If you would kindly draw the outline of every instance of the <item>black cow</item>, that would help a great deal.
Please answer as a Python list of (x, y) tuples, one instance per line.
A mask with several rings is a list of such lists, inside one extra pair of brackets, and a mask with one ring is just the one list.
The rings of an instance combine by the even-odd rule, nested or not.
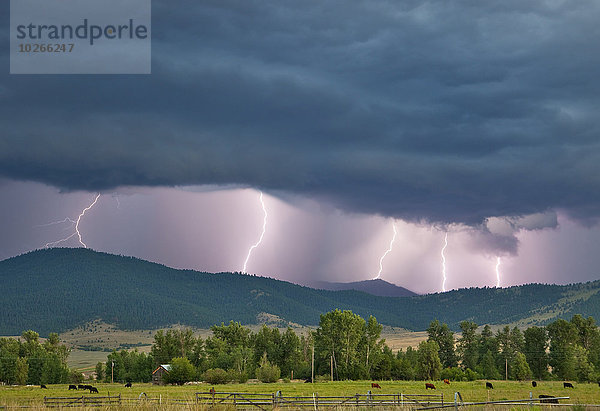
[(564, 382), (563, 385), (564, 388), (574, 388), (573, 384), (569, 382)]
[(40, 386), (41, 389), (47, 389), (46, 385), (42, 384)]
[(89, 386), (90, 395), (92, 393), (99, 393), (97, 388), (92, 386)]
[(78, 390), (77, 386), (72, 384), (70, 385), (69, 386), (68, 390)]
[(81, 384), (80, 384), (76, 387), (78, 387), (78, 389), (87, 389), (86, 387), (88, 386)]
[(132, 388), (132, 384), (131, 382), (127, 382), (125, 385), (126, 388)]
[(303, 382), (308, 383), (312, 383), (312, 381), (313, 383), (312, 378), (308, 378)]
[(559, 404), (558, 399), (551, 395), (545, 395), (541, 394), (539, 395), (540, 401), (540, 403), (548, 403)]
[(532, 383), (531, 381), (532, 387), (537, 387), (537, 382), (536, 381), (532, 381)]
[(487, 382), (486, 383), (486, 389), (492, 389), (494, 388), (492, 384), (493, 383)]

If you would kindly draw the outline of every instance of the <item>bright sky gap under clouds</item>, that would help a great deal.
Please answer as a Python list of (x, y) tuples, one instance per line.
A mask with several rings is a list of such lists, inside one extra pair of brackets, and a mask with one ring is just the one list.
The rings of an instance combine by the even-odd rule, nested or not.
[[(97, 205), (83, 216), (80, 226), (85, 244), (94, 249), (137, 256), (170, 265), (211, 271), (236, 270), (261, 232), (262, 213), (255, 199), (262, 190), (269, 204), (269, 222), (261, 246), (252, 251), (251, 272), (302, 283), (317, 279), (348, 281), (372, 278), (382, 252), (390, 245), (390, 219), (397, 220), (398, 237), (386, 259), (382, 278), (421, 293), (442, 290), (441, 251), (445, 231), (451, 240), (446, 248), (447, 288), (496, 285), (496, 261), (501, 257), (501, 286), (531, 282), (575, 282), (599, 278), (600, 142), (598, 51), (600, 3), (589, 1), (426, 2), (285, 0), (258, 3), (210, 1), (152, 2), (152, 75), (142, 76), (19, 76), (0, 73), (0, 258), (7, 258), (68, 236), (67, 225), (35, 226), (76, 217), (101, 192)], [(1, 2), (2, 28), (8, 28), (8, 2)], [(8, 68), (9, 50), (6, 42), (0, 46), (0, 58)]]

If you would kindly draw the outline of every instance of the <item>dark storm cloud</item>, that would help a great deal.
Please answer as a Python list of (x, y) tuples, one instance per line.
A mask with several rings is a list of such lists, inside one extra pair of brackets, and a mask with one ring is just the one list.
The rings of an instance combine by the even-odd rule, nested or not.
[[(250, 1), (153, 2), (152, 76), (0, 76), (0, 177), (41, 181), (67, 189), (101, 190), (123, 185), (238, 184), (326, 199), (346, 210), (387, 215), (413, 221), (482, 223), (488, 216), (520, 216), (559, 208), (580, 219), (597, 218), (600, 213), (600, 151), (598, 107), (600, 54), (598, 50), (600, 4), (594, 1), (468, 2), (322, 1)], [(8, 27), (8, 1), (0, 4), (3, 26)], [(0, 59), (8, 68), (8, 49), (4, 41)]]

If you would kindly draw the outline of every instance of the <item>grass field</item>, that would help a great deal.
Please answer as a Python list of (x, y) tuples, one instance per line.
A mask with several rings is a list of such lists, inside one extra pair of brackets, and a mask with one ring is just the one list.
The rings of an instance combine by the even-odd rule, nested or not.
[[(556, 396), (570, 396), (569, 404), (600, 404), (600, 387), (596, 384), (575, 384), (575, 389), (565, 389), (561, 382), (539, 382), (537, 388), (532, 388), (530, 382), (493, 381), (494, 390), (485, 389), (485, 381), (463, 382), (453, 382), (449, 386), (439, 381), (435, 382), (436, 390), (425, 390), (425, 383), (412, 381), (380, 381), (381, 389), (371, 389), (370, 381), (348, 381), (346, 382), (325, 382), (310, 384), (299, 382), (266, 384), (258, 383), (215, 385), (216, 392), (236, 392), (272, 394), (279, 390), (286, 396), (311, 396), (314, 392), (321, 396), (348, 396), (356, 394), (365, 394), (370, 390), (378, 394), (444, 394), (444, 401), (452, 402), (456, 391), (460, 392), (465, 402), (527, 399), (531, 391), (536, 399), (539, 394), (548, 394)], [(175, 399), (193, 399), (196, 392), (207, 392), (213, 386), (203, 383), (198, 385), (176, 386), (156, 386), (149, 384), (134, 384), (132, 388), (126, 388), (121, 384), (93, 384), (99, 389), (99, 394), (90, 394), (80, 391), (68, 391), (68, 385), (48, 385), (48, 390), (37, 387), (12, 387), (4, 386), (0, 387), (0, 405), (42, 405), (44, 396), (55, 397), (94, 396), (120, 395), (125, 399), (137, 400), (142, 391), (150, 398)]]

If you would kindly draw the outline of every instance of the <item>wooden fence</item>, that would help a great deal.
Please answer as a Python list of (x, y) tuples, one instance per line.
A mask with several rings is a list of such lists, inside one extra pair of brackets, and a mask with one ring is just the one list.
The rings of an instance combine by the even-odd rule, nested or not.
[(253, 407), (264, 410), (273, 408), (296, 407), (294, 408), (309, 407), (316, 409), (320, 407), (396, 407), (409, 406), (413, 407), (444, 406), (443, 394), (357, 394), (350, 396), (319, 396), (317, 392), (310, 396), (284, 396), (279, 392), (275, 394), (261, 394), (214, 392), (196, 393), (196, 403), (212, 407), (222, 405), (228, 405), (236, 407)]
[(91, 396), (69, 397), (44, 397), (44, 405), (48, 407), (70, 407), (93, 406), (116, 405), (121, 405), (121, 394), (117, 396)]

